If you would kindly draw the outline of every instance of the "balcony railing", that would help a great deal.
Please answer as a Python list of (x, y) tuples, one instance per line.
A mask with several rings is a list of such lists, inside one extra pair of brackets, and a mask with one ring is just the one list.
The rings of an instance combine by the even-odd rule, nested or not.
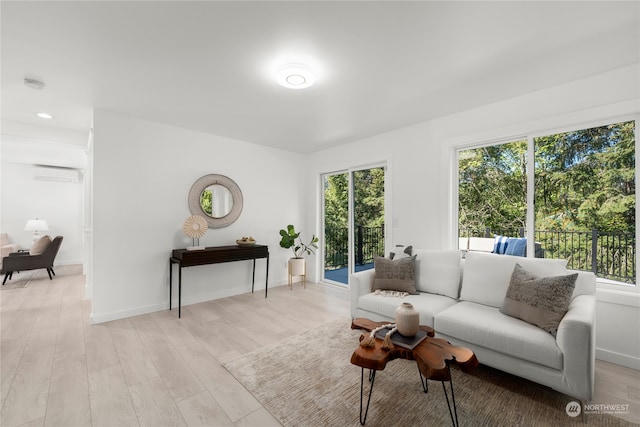
[[(535, 234), (535, 242), (540, 243), (546, 258), (555, 258), (568, 259), (567, 267), (576, 270), (592, 271), (599, 277), (622, 282), (636, 284), (636, 242), (634, 233), (610, 232), (601, 232), (597, 230), (585, 231), (559, 231), (537, 230)], [(492, 237), (499, 235), (514, 237), (524, 237), (525, 233), (523, 228), (516, 230), (493, 230), (486, 228), (482, 230), (461, 230), (461, 237)]]
[[(586, 231), (559, 231), (537, 230), (535, 234), (535, 242), (540, 244), (544, 257), (566, 259), (568, 269), (591, 271), (598, 277), (631, 284), (636, 284), (636, 242), (634, 233), (607, 233), (596, 230)], [(354, 249), (356, 266), (372, 263), (374, 256), (384, 256), (384, 226), (376, 227), (357, 226), (354, 238)], [(348, 263), (348, 230), (344, 228), (326, 228), (325, 233), (325, 269), (334, 269), (346, 267)], [(525, 232), (523, 228), (515, 230), (493, 230), (486, 228), (481, 230), (461, 230), (461, 237), (492, 237), (499, 235), (514, 237), (525, 237)]]
[[(354, 236), (354, 247), (355, 261), (356, 265), (372, 264), (375, 256), (384, 256), (384, 225), (376, 227), (372, 227), (356, 226)], [(348, 266), (348, 228), (331, 228), (327, 227), (325, 231), (324, 246), (325, 244), (325, 269), (336, 269)]]

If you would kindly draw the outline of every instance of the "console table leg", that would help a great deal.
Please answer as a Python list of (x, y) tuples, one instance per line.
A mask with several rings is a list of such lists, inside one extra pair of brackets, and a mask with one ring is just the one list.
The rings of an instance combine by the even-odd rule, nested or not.
[(255, 274), (255, 266), (256, 260), (254, 257), (253, 262), (252, 279), (252, 293), (254, 293)]
[(172, 266), (173, 264), (170, 259), (169, 264), (170, 268), (169, 273), (169, 309), (171, 312), (172, 306)]
[(178, 307), (179, 318), (181, 318), (181, 292), (182, 274), (182, 267), (179, 267), (179, 287), (178, 291), (179, 295), (179, 309)]
[(448, 395), (446, 386), (444, 381), (442, 381), (443, 388), (448, 407), (453, 426), (458, 427), (459, 425), (456, 405), (453, 386), (453, 378), (451, 377), (449, 364), (447, 362), (447, 368), (449, 372), (449, 381), (451, 392), (451, 399), (453, 407), (453, 412), (452, 410)]
[(267, 253), (266, 262), (266, 269), (265, 288), (265, 298), (267, 298), (268, 284), (269, 266), (269, 256)]
[(368, 413), (371, 398), (374, 384), (376, 371), (372, 369), (369, 372), (369, 382), (371, 383), (365, 411), (363, 416), (363, 410), (364, 388), (364, 368), (361, 368), (361, 379), (360, 402), (360, 424), (363, 425), (365, 424)]

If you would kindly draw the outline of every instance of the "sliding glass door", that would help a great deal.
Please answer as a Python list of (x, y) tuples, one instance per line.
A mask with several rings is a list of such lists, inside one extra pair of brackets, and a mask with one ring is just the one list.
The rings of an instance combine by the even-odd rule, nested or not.
[(385, 166), (367, 168), (323, 175), (323, 247), (324, 253), (323, 280), (347, 286), (349, 273), (372, 268), (374, 256), (383, 256), (385, 245)]

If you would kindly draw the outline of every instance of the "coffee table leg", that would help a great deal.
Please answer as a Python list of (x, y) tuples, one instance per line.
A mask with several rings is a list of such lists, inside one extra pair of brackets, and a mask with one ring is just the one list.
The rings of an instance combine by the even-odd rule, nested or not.
[[(453, 412), (452, 410), (448, 395), (446, 386), (444, 381), (442, 381), (443, 388), (448, 407), (452, 421), (453, 427), (457, 427), (459, 426), (455, 399), (453, 387), (453, 379), (450, 373), (450, 367), (447, 362), (447, 368), (449, 372), (449, 381), (451, 392), (451, 399), (453, 406)], [(455, 419), (454, 417), (455, 414)]]
[(423, 377), (422, 373), (418, 367), (419, 376), (421, 381), (422, 386), (424, 393), (427, 393), (428, 391), (428, 381), (427, 379)]
[(365, 412), (363, 418), (363, 409), (364, 387), (364, 369), (366, 368), (361, 368), (361, 382), (360, 405), (360, 424), (363, 425), (365, 424), (369, 408), (370, 401), (374, 384), (376, 371), (372, 369), (369, 372), (369, 382), (371, 383)]

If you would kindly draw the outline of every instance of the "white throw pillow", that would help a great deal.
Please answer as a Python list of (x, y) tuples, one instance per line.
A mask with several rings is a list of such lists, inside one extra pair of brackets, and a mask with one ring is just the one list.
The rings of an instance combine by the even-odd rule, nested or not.
[(477, 252), (467, 252), (466, 257), (462, 285), (460, 292), (460, 299), (500, 308), (503, 303), (516, 262), (529, 271), (539, 276), (556, 276), (569, 274), (566, 268), (567, 261), (562, 259), (527, 258)]
[(414, 250), (412, 254), (417, 255), (416, 260), (416, 289), (419, 291), (442, 295), (457, 299), (459, 295), (460, 282), (461, 276), (461, 250)]

